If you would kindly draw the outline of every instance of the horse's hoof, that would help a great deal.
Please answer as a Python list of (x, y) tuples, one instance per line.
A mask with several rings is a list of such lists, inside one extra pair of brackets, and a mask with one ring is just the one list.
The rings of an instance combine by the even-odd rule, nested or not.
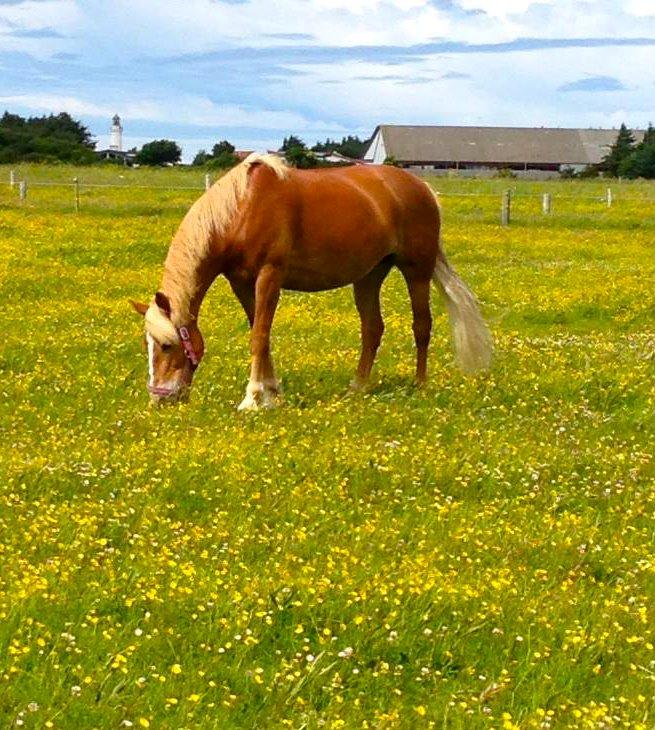
[(281, 396), (279, 389), (266, 388), (252, 393), (248, 393), (238, 407), (238, 412), (254, 412), (263, 409), (268, 409), (276, 407), (279, 403)]
[(261, 407), (268, 409), (273, 408), (277, 406), (279, 402), (280, 395), (279, 391), (270, 389), (266, 389), (261, 395)]
[(363, 380), (357, 377), (355, 377), (350, 383), (349, 387), (351, 391), (356, 392), (361, 392), (365, 391), (368, 385), (368, 381)]
[(243, 400), (238, 407), (238, 412), (254, 412), (259, 410), (259, 406), (256, 399), (252, 395), (248, 394)]

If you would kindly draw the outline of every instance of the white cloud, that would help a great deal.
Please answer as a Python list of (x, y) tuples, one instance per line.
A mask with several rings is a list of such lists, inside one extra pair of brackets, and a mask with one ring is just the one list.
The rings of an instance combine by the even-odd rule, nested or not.
[(72, 96), (63, 96), (44, 93), (40, 94), (21, 94), (0, 96), (0, 105), (13, 106), (41, 113), (57, 112), (65, 110), (73, 115), (100, 118), (110, 118), (119, 109), (122, 116), (134, 120), (212, 127), (245, 127), (270, 130), (280, 130), (291, 129), (301, 131), (315, 128), (341, 130), (341, 125), (335, 122), (312, 120), (294, 111), (258, 109), (250, 109), (234, 104), (217, 104), (203, 97), (183, 95), (174, 98), (131, 101), (117, 98), (110, 103), (99, 103)]
[(70, 42), (67, 38), (76, 28), (81, 16), (73, 0), (41, 0), (37, 2), (27, 0), (21, 3), (6, 5), (0, 3), (0, 52), (9, 53), (28, 53), (33, 57), (39, 59), (47, 59), (57, 52), (66, 49)]
[(655, 16), (655, 3), (651, 0), (627, 0), (625, 9), (627, 13), (640, 17), (651, 16)]
[[(394, 48), (428, 43), (437, 38), (458, 43), (491, 45), (523, 38), (553, 39), (655, 37), (655, 0), (459, 0), (450, 4), (424, 0), (288, 0), (250, 0), (246, 4), (211, 0), (84, 0), (44, 0), (5, 5), (0, 1), (0, 49), (25, 51), (42, 61), (28, 65), (20, 54), (5, 54), (0, 105), (42, 113), (66, 109), (76, 116), (97, 121), (98, 132), (106, 133), (109, 118), (117, 112), (147, 134), (148, 123), (176, 138), (184, 127), (204, 128), (209, 138), (226, 128), (234, 138), (241, 128), (244, 146), (254, 136), (275, 139), (292, 131), (310, 140), (350, 132), (368, 133), (378, 122), (607, 125), (623, 115), (631, 123), (645, 123), (652, 114), (645, 109), (655, 82), (651, 47), (580, 48), (503, 53), (450, 52), (437, 55), (395, 52)], [(561, 85), (600, 75), (619, 78), (627, 91), (585, 96), (584, 102), (556, 92)], [(357, 60), (337, 60), (349, 57), (323, 48), (322, 55), (291, 54), (278, 48), (288, 46), (389, 46), (393, 48), (357, 52)], [(51, 28), (69, 39), (10, 36), (11, 28), (29, 32)], [(59, 50), (78, 55), (63, 62), (42, 63)], [(181, 55), (207, 56), (195, 65), (170, 60)], [(455, 8), (483, 11), (464, 15)], [(460, 77), (443, 78), (448, 71)], [(201, 136), (197, 128), (188, 133)]]
[(528, 10), (531, 6), (539, 4), (553, 4), (556, 0), (460, 0), (459, 5), (466, 10), (480, 10), (492, 17), (504, 17), (511, 15), (523, 13)]

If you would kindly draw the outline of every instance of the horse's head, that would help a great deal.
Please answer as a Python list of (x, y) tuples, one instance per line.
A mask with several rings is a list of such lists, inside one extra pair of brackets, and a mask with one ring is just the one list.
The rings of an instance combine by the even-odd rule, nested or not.
[(157, 292), (152, 303), (148, 305), (132, 301), (132, 305), (137, 312), (144, 316), (148, 359), (149, 376), (147, 388), (154, 403), (176, 402), (188, 393), (195, 370), (204, 352), (203, 339), (195, 321), (179, 325), (174, 324), (174, 317), (168, 297), (162, 292)]

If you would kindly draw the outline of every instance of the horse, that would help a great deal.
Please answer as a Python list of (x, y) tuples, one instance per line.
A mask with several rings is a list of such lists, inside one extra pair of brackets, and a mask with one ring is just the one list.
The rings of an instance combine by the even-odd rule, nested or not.
[(271, 356), (270, 333), (281, 290), (312, 292), (353, 285), (355, 304), (361, 320), (361, 354), (352, 387), (362, 388), (367, 384), (384, 329), (379, 297), (381, 286), (392, 267), (398, 267), (406, 282), (411, 304), (416, 352), (416, 379), (419, 385), (426, 382), (428, 348), (431, 334), (430, 285), (433, 281), (445, 301), (451, 324), (456, 360), (464, 371), (473, 372), (490, 367), (492, 341), (474, 295), (449, 264), (441, 246), (439, 200), (426, 183), (406, 171), (392, 166), (368, 165), (307, 170), (293, 169), (277, 156), (253, 153), (214, 183), (190, 208), (173, 238), (165, 260), (161, 285), (150, 304), (131, 302), (136, 311), (144, 316), (149, 368), (148, 390), (153, 403), (176, 401), (186, 395), (204, 352), (204, 341), (197, 323), (201, 304), (214, 279), (223, 274), (243, 308), (250, 324), (251, 371), (246, 393), (238, 410), (254, 410), (275, 405), (281, 392)]

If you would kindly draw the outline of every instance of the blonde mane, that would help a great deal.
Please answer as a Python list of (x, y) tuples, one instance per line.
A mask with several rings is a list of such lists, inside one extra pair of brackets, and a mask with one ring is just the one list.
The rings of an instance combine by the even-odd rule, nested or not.
[(146, 330), (160, 343), (176, 343), (178, 338), (175, 326), (188, 324), (193, 315), (190, 311), (190, 304), (198, 288), (199, 269), (207, 258), (213, 241), (224, 233), (233, 221), (239, 205), (246, 195), (250, 169), (257, 164), (264, 164), (274, 171), (279, 179), (285, 179), (289, 169), (283, 159), (275, 155), (254, 153), (221, 177), (195, 202), (186, 215), (173, 239), (166, 258), (161, 288), (172, 302), (172, 321), (162, 313), (153, 300), (146, 314)]

